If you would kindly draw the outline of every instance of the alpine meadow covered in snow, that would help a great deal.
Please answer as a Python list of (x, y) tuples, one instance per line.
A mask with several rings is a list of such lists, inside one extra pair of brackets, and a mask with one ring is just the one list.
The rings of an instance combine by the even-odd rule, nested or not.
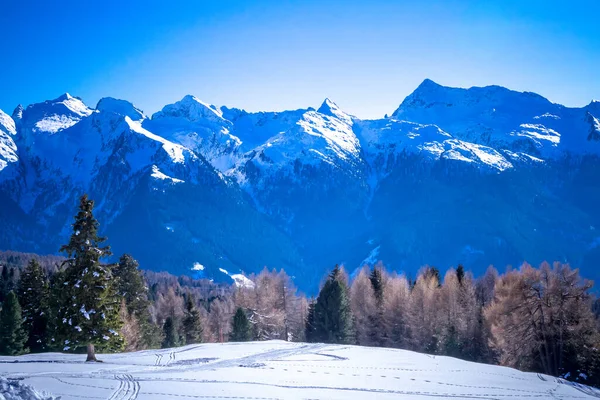
[(21, 0), (0, 5), (0, 263), (0, 400), (341, 399), (600, 399), (600, 72), (600, 3), (596, 0), (438, 0), (140, 1)]

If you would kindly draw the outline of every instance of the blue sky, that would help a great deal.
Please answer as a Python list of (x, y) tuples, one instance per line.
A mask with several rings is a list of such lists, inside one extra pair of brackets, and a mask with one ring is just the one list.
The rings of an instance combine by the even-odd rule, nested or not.
[(426, 77), (444, 85), (463, 87), (497, 84), (517, 90), (538, 92), (552, 101), (571, 106), (582, 106), (600, 97), (600, 1), (539, 1), (535, 0), (519, 1), (324, 1), (163, 1), (126, 2), (112, 1), (37, 1), (4, 2), (0, 15), (0, 108), (10, 113), (18, 103), (28, 104), (54, 98), (65, 92), (82, 97), (87, 104), (94, 106), (101, 97), (110, 96), (129, 100), (150, 114), (190, 93), (212, 104), (243, 108), (252, 111), (316, 107), (328, 96), (345, 110), (363, 118), (378, 117), (391, 112)]

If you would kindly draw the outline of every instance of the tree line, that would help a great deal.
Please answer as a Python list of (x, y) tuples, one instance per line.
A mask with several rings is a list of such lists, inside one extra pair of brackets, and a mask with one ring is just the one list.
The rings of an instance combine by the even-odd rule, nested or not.
[[(195, 343), (278, 339), (282, 340), (352, 344), (407, 349), (435, 355), (446, 355), (472, 361), (505, 365), (528, 371), (535, 371), (593, 385), (600, 385), (600, 303), (591, 293), (592, 283), (581, 278), (578, 271), (560, 263), (544, 263), (537, 268), (527, 264), (501, 275), (491, 266), (479, 280), (461, 266), (447, 270), (443, 277), (435, 267), (423, 267), (415, 280), (387, 271), (382, 263), (370, 268), (366, 266), (349, 276), (343, 267), (336, 266), (325, 278), (317, 297), (310, 299), (299, 292), (286, 272), (265, 269), (240, 285), (220, 285), (207, 281), (140, 270), (135, 258), (125, 254), (114, 264), (104, 262), (111, 254), (105, 238), (98, 236), (98, 222), (93, 215), (94, 202), (82, 196), (69, 242), (60, 249), (66, 258), (49, 260), (5, 252), (0, 277), (0, 354), (11, 355), (44, 351), (87, 352), (89, 362), (96, 360), (95, 352), (130, 351)], [(8, 267), (9, 259), (28, 262), (24, 268)]]

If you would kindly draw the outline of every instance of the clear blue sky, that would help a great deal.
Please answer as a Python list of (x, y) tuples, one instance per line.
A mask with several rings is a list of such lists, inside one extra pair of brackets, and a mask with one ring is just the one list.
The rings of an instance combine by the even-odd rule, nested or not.
[(328, 96), (346, 110), (360, 117), (379, 117), (391, 112), (425, 77), (448, 86), (464, 87), (497, 84), (517, 90), (538, 92), (553, 101), (570, 106), (582, 106), (600, 97), (600, 1), (505, 0), (499, 1), (311, 1), (201, 1), (153, 0), (139, 1), (65, 1), (3, 1), (0, 14), (0, 108), (10, 113), (18, 103), (28, 104), (54, 98), (65, 92), (82, 97), (92, 107), (104, 95), (127, 99), (150, 114), (190, 93), (212, 104), (233, 106), (252, 110), (281, 110), (319, 105)]

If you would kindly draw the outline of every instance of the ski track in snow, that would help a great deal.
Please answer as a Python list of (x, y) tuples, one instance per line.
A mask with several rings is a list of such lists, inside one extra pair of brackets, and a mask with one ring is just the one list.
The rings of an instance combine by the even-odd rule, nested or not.
[(38, 390), (61, 396), (63, 400), (82, 399), (133, 400), (138, 399), (236, 399), (259, 400), (292, 399), (415, 399), (438, 398), (467, 399), (581, 399), (600, 398), (600, 391), (545, 375), (521, 372), (508, 368), (472, 363), (441, 356), (435, 357), (403, 350), (320, 344), (289, 343), (280, 341), (262, 342), (194, 345), (174, 349), (150, 350), (126, 354), (102, 355), (103, 363), (82, 363), (82, 355), (68, 355), (55, 353), (30, 355), (18, 357), (0, 357), (0, 375), (10, 379), (21, 379)]

